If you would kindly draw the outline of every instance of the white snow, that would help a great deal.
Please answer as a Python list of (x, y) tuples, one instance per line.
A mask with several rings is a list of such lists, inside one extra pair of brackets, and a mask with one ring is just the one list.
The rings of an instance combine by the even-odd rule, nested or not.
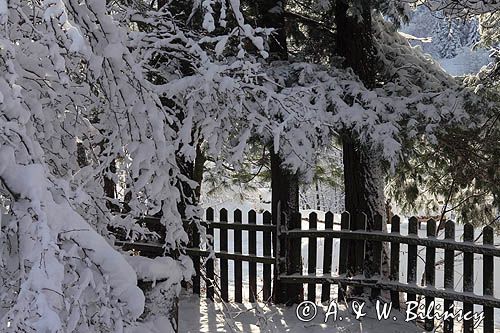
[(287, 307), (266, 305), (262, 303), (254, 304), (249, 303), (239, 304), (230, 303), (224, 305), (201, 299), (196, 296), (183, 296), (180, 301), (179, 322), (179, 331), (185, 333), (238, 332), (252, 333), (263, 332), (281, 332), (300, 333), (304, 332), (319, 333), (333, 332), (346, 333), (415, 333), (424, 331), (411, 324), (405, 323), (405, 319), (402, 313), (392, 312), (398, 318), (378, 321), (373, 309), (367, 309), (367, 316), (358, 321), (352, 313), (339, 303), (338, 319), (343, 318), (334, 322), (330, 316), (326, 324), (324, 321), (328, 306), (318, 305), (317, 315), (315, 319), (309, 322), (300, 322), (296, 316), (296, 306)]

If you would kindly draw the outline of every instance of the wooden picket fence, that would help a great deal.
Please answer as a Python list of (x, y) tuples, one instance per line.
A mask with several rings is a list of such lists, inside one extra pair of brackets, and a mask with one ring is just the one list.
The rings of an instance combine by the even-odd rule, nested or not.
[[(414, 217), (410, 218), (408, 235), (400, 235), (400, 217), (394, 216), (391, 221), (391, 233), (382, 232), (382, 217), (376, 216), (372, 230), (367, 230), (366, 216), (359, 213), (353, 220), (348, 213), (343, 213), (341, 219), (341, 230), (332, 230), (331, 215), (326, 214), (325, 230), (318, 230), (315, 224), (310, 224), (309, 230), (294, 229), (286, 231), (285, 236), (296, 239), (308, 238), (309, 242), (308, 264), (315, 263), (316, 253), (316, 242), (318, 238), (325, 238), (323, 275), (315, 274), (315, 268), (309, 268), (309, 275), (299, 272), (280, 276), (280, 280), (286, 283), (295, 283), (308, 284), (308, 300), (315, 300), (315, 284), (323, 284), (322, 302), (330, 298), (329, 284), (339, 284), (338, 300), (343, 302), (346, 286), (371, 288), (373, 297), (377, 297), (382, 289), (390, 291), (393, 308), (401, 308), (400, 293), (406, 293), (406, 301), (416, 301), (417, 295), (425, 297), (426, 308), (437, 298), (444, 299), (444, 310), (452, 310), (455, 301), (462, 302), (464, 312), (473, 311), (473, 305), (483, 305), (484, 317), (483, 332), (494, 333), (494, 308), (500, 308), (500, 299), (493, 297), (494, 273), (494, 257), (500, 257), (500, 249), (493, 246), (493, 229), (488, 226), (483, 228), (482, 234), (483, 244), (474, 243), (474, 227), (468, 223), (464, 227), (464, 240), (460, 242), (455, 241), (455, 223), (448, 220), (445, 225), (445, 239), (436, 239), (436, 222), (432, 219), (427, 222), (427, 237), (418, 237), (418, 220)], [(482, 295), (474, 295), (474, 254), (482, 254), (483, 264), (483, 290)], [(444, 269), (444, 289), (435, 288), (436, 248), (445, 249)], [(463, 252), (464, 257), (463, 268), (463, 292), (454, 291), (455, 258), (458, 252)], [(425, 247), (425, 286), (418, 286), (417, 281), (417, 246)], [(334, 238), (340, 239), (340, 246), (338, 275), (331, 275), (331, 268), (328, 264), (331, 260), (331, 241)], [(399, 282), (400, 244), (408, 244), (407, 283)], [(382, 256), (383, 243), (390, 245), (390, 272), (389, 279), (381, 278)], [(372, 267), (367, 269), (365, 251), (367, 243), (371, 243), (373, 262), (369, 263)], [(444, 332), (453, 332), (454, 320), (450, 318), (444, 322)], [(473, 320), (464, 320), (464, 332), (473, 332)], [(431, 332), (436, 324), (433, 319), (425, 319), (425, 329)], [(309, 221), (316, 220), (316, 214), (312, 213), (309, 217)], [(433, 317), (434, 310), (430, 310), (430, 317)]]
[[(344, 302), (348, 288), (371, 288), (371, 298), (377, 298), (383, 290), (390, 292), (392, 306), (396, 309), (404, 308), (402, 301), (413, 301), (423, 297), (427, 306), (436, 299), (444, 299), (444, 310), (451, 310), (455, 302), (462, 302), (464, 312), (473, 311), (473, 305), (483, 305), (484, 315), (483, 332), (494, 333), (494, 308), (500, 308), (500, 299), (494, 297), (494, 257), (500, 257), (500, 249), (493, 244), (493, 229), (488, 226), (482, 229), (482, 244), (474, 243), (474, 227), (466, 223), (462, 242), (455, 239), (455, 222), (446, 221), (444, 240), (436, 237), (436, 222), (432, 219), (427, 222), (427, 237), (418, 237), (418, 219), (412, 216), (408, 223), (408, 235), (401, 235), (400, 230), (401, 221), (397, 215), (391, 219), (391, 233), (382, 232), (382, 217), (376, 216), (370, 229), (365, 215), (361, 213), (353, 217), (346, 212), (341, 215), (340, 228), (334, 228), (334, 214), (325, 213), (324, 229), (318, 229), (318, 218), (315, 212), (307, 216), (309, 228), (303, 231), (300, 222), (294, 230), (272, 224), (271, 214), (266, 210), (259, 219), (256, 212), (252, 210), (247, 213), (244, 221), (242, 211), (238, 209), (230, 213), (225, 209), (220, 210), (216, 222), (214, 209), (208, 207), (205, 219), (199, 223), (206, 228), (206, 237), (198, 232), (199, 228), (192, 225), (185, 225), (190, 231), (190, 243), (185, 252), (191, 256), (197, 274), (192, 281), (192, 291), (197, 294), (203, 293), (212, 300), (243, 302), (243, 289), (248, 288), (249, 301), (271, 301), (276, 286), (295, 285), (298, 291), (307, 285), (307, 298), (312, 301), (320, 300), (324, 302), (332, 299), (331, 288), (337, 286), (339, 302)], [(482, 255), (483, 265), (482, 280), (483, 288), (482, 295), (474, 294), (474, 254)], [(152, 244), (119, 242), (125, 248), (133, 247), (150, 256), (162, 255), (161, 244)], [(444, 249), (444, 288), (436, 288), (436, 249)], [(463, 253), (463, 291), (455, 291), (454, 279), (456, 258), (459, 253)], [(425, 247), (425, 285), (418, 285), (417, 270), (418, 247)], [(401, 244), (407, 245), (406, 283), (400, 282), (400, 268)], [(302, 259), (299, 254), (303, 238), (308, 240), (307, 273), (302, 271)], [(389, 264), (390, 273), (388, 277), (381, 276), (384, 247), (390, 255)], [(293, 272), (280, 271), (279, 257), (284, 255), (292, 264), (287, 267), (299, 267)], [(316, 265), (319, 250), (323, 252), (322, 274), (318, 274)], [(444, 322), (444, 332), (453, 332), (454, 323), (451, 317)], [(464, 332), (473, 332), (473, 319), (464, 321)], [(425, 319), (425, 330), (432, 331), (435, 325), (434, 319)], [(210, 249), (217, 229), (219, 250)], [(290, 249), (280, 249), (279, 255), (275, 250), (277, 244), (289, 244)], [(334, 253), (333, 239), (339, 239), (339, 253)], [(234, 275), (229, 277), (229, 261), (234, 261)], [(248, 279), (243, 278), (243, 264), (248, 265)], [(248, 248), (243, 251), (243, 233), (246, 233)], [(228, 231), (233, 233), (233, 246), (230, 250)], [(234, 293), (229, 294), (229, 280), (234, 281)], [(338, 267), (332, 267), (332, 258), (339, 257)], [(257, 264), (263, 265), (261, 277), (257, 273)], [(321, 285), (321, 295), (316, 295), (316, 285)], [(257, 233), (262, 233), (262, 242), (257, 243)], [(323, 248), (318, 248), (318, 239), (323, 239)], [(257, 290), (258, 278), (262, 288)], [(154, 219), (149, 219), (148, 223), (153, 224)], [(366, 255), (367, 248), (372, 255)], [(258, 252), (257, 245), (263, 246)], [(211, 245), (204, 244), (207, 239)]]
[[(219, 211), (219, 221), (214, 221), (214, 211), (211, 207), (206, 212), (206, 221), (200, 222), (206, 229), (206, 235), (213, 238), (215, 229), (219, 229), (219, 251), (213, 251), (219, 262), (219, 284), (215, 278), (214, 265), (214, 260), (207, 260), (205, 270), (200, 269), (202, 264), (211, 253), (208, 249), (200, 249), (200, 235), (195, 228), (192, 234), (191, 247), (185, 250), (193, 259), (196, 275), (193, 279), (193, 292), (200, 295), (200, 280), (203, 276), (206, 288), (206, 296), (210, 299), (214, 300), (214, 290), (217, 288), (223, 301), (229, 301), (229, 291), (228, 260), (234, 260), (234, 296), (233, 301), (241, 303), (243, 299), (243, 263), (248, 264), (248, 279), (247, 283), (250, 302), (257, 301), (259, 292), (257, 288), (257, 264), (263, 264), (262, 281), (262, 300), (270, 301), (272, 284), (272, 273), (276, 259), (271, 254), (273, 246), (272, 238), (276, 230), (275, 226), (271, 225), (271, 214), (267, 212), (262, 213), (262, 224), (257, 224), (257, 214), (254, 210), (250, 210), (247, 215), (247, 223), (243, 223), (242, 212), (238, 209), (233, 212), (232, 222), (228, 222), (228, 212), (225, 208)], [(243, 231), (248, 232), (248, 253), (243, 255), (242, 241)], [(257, 232), (262, 233), (262, 255), (257, 255)], [(234, 231), (233, 251), (228, 250), (228, 230)]]

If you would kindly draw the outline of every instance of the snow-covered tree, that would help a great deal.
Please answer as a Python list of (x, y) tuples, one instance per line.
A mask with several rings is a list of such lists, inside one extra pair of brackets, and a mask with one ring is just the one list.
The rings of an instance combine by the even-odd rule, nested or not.
[[(163, 37), (172, 36), (170, 52), (179, 57), (184, 49), (189, 55), (190, 40), (175, 28), (175, 23), (168, 13), (133, 12), (138, 8), (107, 5), (104, 0), (82, 2), (76, 1), (51, 0), (42, 2), (16, 1), (0, 2), (1, 37), (0, 58), (1, 74), (0, 159), (0, 192), (2, 197), (1, 264), (1, 330), (16, 332), (122, 331), (132, 326), (143, 312), (145, 297), (137, 285), (136, 274), (120, 252), (114, 248), (107, 227), (123, 228), (129, 236), (143, 234), (144, 230), (135, 224), (135, 218), (162, 210), (167, 232), (165, 243), (167, 250), (176, 248), (187, 240), (176, 205), (182, 196), (175, 185), (180, 173), (175, 161), (175, 152), (180, 142), (172, 112), (160, 102), (161, 92), (148, 76), (153, 73), (146, 60), (157, 54), (158, 33), (150, 34), (131, 28), (139, 19), (162, 20)], [(111, 197), (104, 190), (105, 178), (126, 184), (131, 198), (128, 203), (129, 215), (124, 219), (110, 209), (121, 205), (119, 199)], [(182, 273), (183, 265), (179, 262), (177, 269)]]

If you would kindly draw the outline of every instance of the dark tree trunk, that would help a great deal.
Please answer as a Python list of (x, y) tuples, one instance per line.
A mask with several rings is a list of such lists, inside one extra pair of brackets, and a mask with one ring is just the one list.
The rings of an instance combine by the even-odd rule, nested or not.
[[(384, 184), (384, 176), (379, 152), (372, 151), (367, 147), (361, 145), (350, 130), (346, 129), (342, 135), (345, 193), (345, 209), (353, 215), (362, 212), (366, 214), (368, 230), (373, 228), (375, 214), (385, 215), (385, 200), (383, 192)], [(343, 0), (337, 0), (335, 6), (335, 20), (337, 33), (336, 46), (336, 53), (343, 57), (345, 66), (352, 68), (367, 88), (374, 89), (376, 80), (376, 52), (374, 46), (373, 39), (371, 13), (371, 0), (362, 1), (361, 18), (348, 15), (348, 6)], [(364, 273), (369, 276), (373, 275), (378, 268), (372, 267), (373, 249), (372, 245), (367, 243), (365, 259)], [(361, 290), (355, 289), (353, 294), (359, 294)], [(387, 263), (387, 255), (384, 255), (384, 263)], [(363, 272), (353, 272), (358, 275)], [(382, 229), (386, 230), (386, 223)]]
[(194, 165), (193, 176), (193, 180), (197, 182), (198, 186), (196, 187), (195, 192), (194, 194), (196, 203), (200, 203), (201, 191), (201, 187), (203, 179), (204, 165), (204, 164), (206, 160), (205, 156), (201, 148), (201, 144), (199, 143), (196, 148), (196, 155)]
[[(276, 147), (270, 147), (271, 159), (272, 223), (281, 225), (282, 230), (296, 227), (300, 227), (300, 220), (296, 221), (299, 214), (299, 179), (298, 174), (291, 174), (282, 164), (282, 159), (279, 153), (274, 153)], [(284, 10), (286, 4), (286, 0), (258, 0), (252, 3), (258, 16), (258, 26), (275, 29), (275, 34), (268, 39), (269, 61), (288, 61), (287, 38)], [(274, 249), (280, 260), (276, 268), (273, 286), (273, 302), (278, 303), (290, 304), (300, 302), (303, 298), (303, 285), (282, 285), (276, 276), (281, 273), (291, 274), (301, 272), (301, 261), (296, 259), (300, 257), (300, 246), (298, 254), (283, 239), (279, 239)]]
[[(300, 228), (299, 207), (299, 184), (297, 175), (292, 174), (281, 166), (282, 161), (279, 155), (271, 151), (271, 164), (272, 214), (273, 224), (278, 226), (280, 231), (296, 228)], [(273, 302), (279, 304), (287, 304), (300, 303), (303, 299), (303, 284), (282, 284), (276, 278), (277, 274), (283, 273), (290, 274), (302, 272), (301, 253), (301, 249), (300, 245), (292, 244), (293, 240), (287, 239), (280, 237), (274, 247), (275, 252), (279, 258), (278, 267), (275, 267), (275, 277), (273, 285)]]
[[(362, 147), (353, 134), (347, 129), (342, 135), (345, 189), (345, 208), (352, 214), (363, 212), (367, 215), (369, 227), (373, 226), (373, 218), (376, 213), (384, 215), (385, 211), (380, 209), (385, 202), (379, 188), (384, 179), (377, 152), (369, 151), (367, 147)], [(348, 14), (348, 6), (343, 0), (337, 0), (335, 6), (335, 20), (337, 33), (336, 46), (336, 53), (344, 58), (344, 65), (352, 69), (368, 89), (375, 88), (376, 72), (376, 52), (374, 46), (373, 39), (371, 13), (371, 0), (362, 1), (361, 19)]]

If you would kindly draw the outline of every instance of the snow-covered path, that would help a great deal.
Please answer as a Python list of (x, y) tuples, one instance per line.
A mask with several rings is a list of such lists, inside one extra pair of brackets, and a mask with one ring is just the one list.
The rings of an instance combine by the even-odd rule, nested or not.
[[(297, 319), (295, 312), (296, 306), (288, 307), (266, 306), (260, 302), (258, 310), (255, 304), (227, 304), (215, 303), (193, 296), (183, 295), (179, 307), (179, 332), (186, 333), (211, 332), (237, 332), (252, 333), (263, 332), (276, 333), (281, 332), (300, 333), (305, 332), (316, 333), (323, 332), (333, 333), (411, 333), (424, 332), (414, 325), (405, 322), (404, 314), (395, 311), (391, 312), (391, 318), (387, 320), (377, 321), (374, 310), (367, 309), (367, 316), (360, 321), (354, 319), (354, 315), (346, 310), (344, 306), (339, 306), (338, 320), (342, 315), (343, 320), (333, 321), (331, 316), (326, 324), (324, 322), (325, 314), (327, 310), (326, 306), (318, 306), (318, 313), (315, 319), (309, 322), (302, 322)], [(393, 315), (397, 315), (397, 320), (392, 319)]]

